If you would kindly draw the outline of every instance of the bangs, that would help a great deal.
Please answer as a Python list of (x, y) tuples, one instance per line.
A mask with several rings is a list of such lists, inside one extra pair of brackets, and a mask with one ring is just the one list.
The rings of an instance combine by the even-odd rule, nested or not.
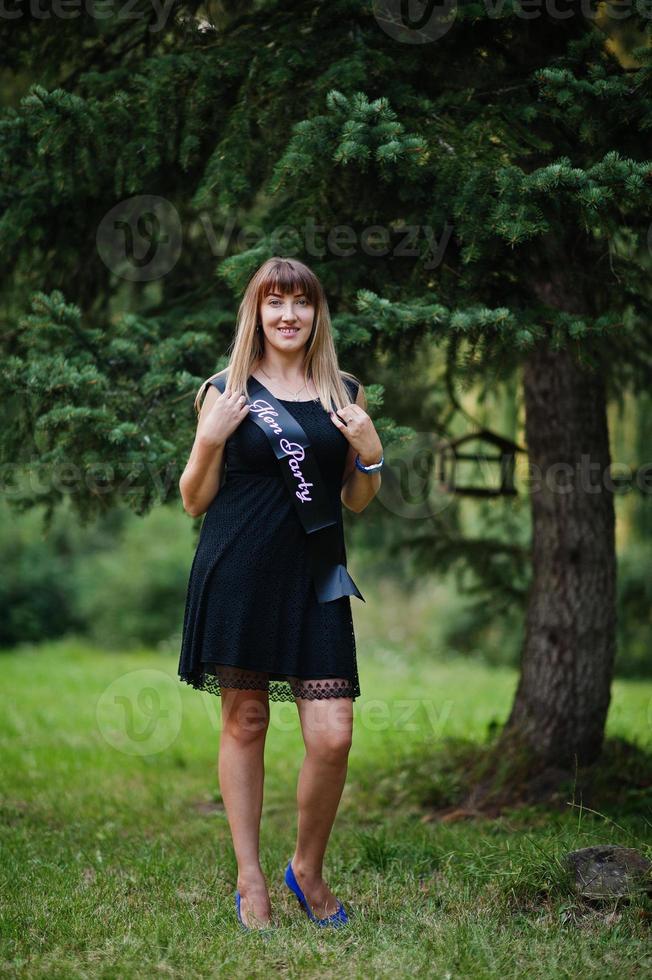
[(287, 261), (277, 263), (275, 267), (271, 268), (260, 286), (260, 298), (263, 299), (273, 292), (281, 294), (303, 292), (314, 307), (318, 306), (318, 292), (316, 283), (312, 275)]

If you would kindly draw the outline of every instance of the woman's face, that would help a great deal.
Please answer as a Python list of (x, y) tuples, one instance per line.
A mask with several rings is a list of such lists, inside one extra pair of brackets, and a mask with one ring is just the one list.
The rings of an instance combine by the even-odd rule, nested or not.
[(271, 293), (264, 298), (260, 307), (260, 317), (266, 342), (280, 350), (298, 350), (306, 344), (309, 338), (314, 318), (314, 307), (309, 301), (306, 294), (298, 291), (294, 294)]

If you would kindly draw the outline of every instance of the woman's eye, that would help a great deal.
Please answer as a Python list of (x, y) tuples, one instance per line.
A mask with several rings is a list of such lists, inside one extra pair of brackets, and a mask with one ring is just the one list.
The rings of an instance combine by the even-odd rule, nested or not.
[[(271, 305), (275, 305), (281, 302), (277, 299), (273, 299), (269, 301), (270, 306)], [(298, 301), (299, 302), (304, 305), (309, 305), (307, 299), (303, 298)]]

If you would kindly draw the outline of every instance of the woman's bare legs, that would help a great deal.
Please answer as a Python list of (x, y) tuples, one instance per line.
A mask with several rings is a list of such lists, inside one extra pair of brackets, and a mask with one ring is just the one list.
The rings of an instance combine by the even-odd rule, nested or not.
[(299, 776), (297, 790), (298, 816), (298, 832), (295, 852), (291, 860), (296, 879), (315, 915), (323, 919), (337, 911), (337, 900), (322, 877), (324, 855), (346, 779), (349, 752), (352, 740), (353, 699), (342, 697), (311, 700), (296, 696), (296, 701), (299, 713), (306, 753)]
[(230, 827), (238, 867), (237, 888), (241, 895), (241, 914), (244, 924), (253, 928), (271, 924), (271, 910), (267, 884), (260, 865), (259, 852), (260, 821), (262, 812), (264, 773), (264, 746), (269, 723), (268, 691), (248, 689), (243, 690), (221, 686), (223, 726), (220, 741), (218, 770), (221, 793)]

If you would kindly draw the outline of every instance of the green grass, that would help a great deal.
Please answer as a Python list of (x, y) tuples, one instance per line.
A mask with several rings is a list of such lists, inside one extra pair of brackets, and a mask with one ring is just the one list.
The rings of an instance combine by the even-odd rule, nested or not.
[[(635, 977), (649, 971), (650, 899), (590, 903), (575, 896), (561, 859), (567, 850), (598, 843), (622, 843), (649, 852), (650, 804), (641, 779), (641, 759), (651, 747), (652, 683), (616, 681), (608, 723), (609, 740), (604, 775), (595, 785), (588, 811), (572, 793), (552, 808), (529, 806), (496, 818), (448, 822), (433, 818), (433, 808), (454, 806), (465, 790), (468, 764), (486, 746), (490, 730), (506, 718), (516, 682), (516, 672), (452, 658), (437, 662), (425, 643), (406, 644), (405, 636), (371, 637), (371, 619), (358, 629), (362, 698), (355, 702), (356, 722), (347, 782), (327, 854), (326, 875), (352, 915), (351, 928), (329, 932), (311, 925), (281, 881), (294, 842), (296, 777), (304, 753), (294, 705), (274, 703), (266, 748), (266, 783), (260, 854), (280, 927), (268, 943), (239, 929), (234, 908), (235, 863), (216, 773), (221, 700), (177, 682), (175, 651), (108, 654), (72, 641), (3, 654), (2, 753), (2, 977), (254, 977), (272, 974), (293, 977)], [(641, 750), (633, 763), (622, 749), (621, 738), (635, 741)], [(636, 779), (622, 778), (629, 765)]]

